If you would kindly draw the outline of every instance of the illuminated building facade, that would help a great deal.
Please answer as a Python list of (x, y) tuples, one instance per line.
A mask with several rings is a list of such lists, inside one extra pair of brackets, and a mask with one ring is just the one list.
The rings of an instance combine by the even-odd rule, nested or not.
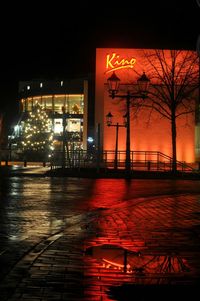
[[(151, 55), (156, 50), (144, 49), (114, 49), (100, 48), (96, 50), (96, 56), (95, 101), (95, 125), (99, 147), (102, 150), (115, 150), (115, 141), (116, 131), (114, 127), (108, 127), (106, 123), (106, 115), (111, 111), (113, 116), (113, 122), (123, 124), (123, 115), (126, 113), (125, 102), (119, 99), (113, 99), (109, 96), (107, 80), (113, 72), (120, 78), (121, 88), (124, 92), (137, 83), (137, 78), (145, 71), (146, 75), (150, 78), (152, 86), (157, 82), (152, 76), (152, 66), (146, 58), (145, 52)], [(172, 157), (171, 124), (169, 120), (163, 117), (157, 112), (149, 108), (143, 108), (131, 107), (130, 130), (131, 128), (131, 150), (138, 151), (157, 151)], [(177, 147), (177, 160), (189, 163), (200, 162), (200, 137), (200, 130), (198, 118), (195, 117), (195, 113), (181, 115), (176, 120), (176, 127), (177, 133), (176, 137)], [(118, 145), (118, 150), (125, 151), (126, 147), (126, 128), (122, 126), (119, 130)], [(199, 96), (197, 90), (192, 106), (197, 117), (199, 110)], [(169, 49), (163, 52), (167, 59), (169, 55)], [(198, 63), (195, 68), (199, 68)]]
[[(53, 133), (53, 142), (55, 150), (61, 150), (64, 133), (66, 138), (67, 144), (69, 150), (83, 150), (87, 149), (88, 111), (88, 79), (75, 79), (73, 80), (42, 80), (24, 81), (19, 83), (19, 98), (21, 118), (15, 128), (13, 137), (12, 148), (14, 147), (14, 142), (20, 139), (22, 128), (29, 114), (33, 109), (36, 104), (38, 104), (45, 110), (48, 115)], [(63, 125), (65, 121), (65, 130), (63, 133)]]

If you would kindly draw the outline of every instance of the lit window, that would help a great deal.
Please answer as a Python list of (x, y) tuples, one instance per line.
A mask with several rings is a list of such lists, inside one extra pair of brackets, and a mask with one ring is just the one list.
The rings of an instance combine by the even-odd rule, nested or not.
[(63, 86), (63, 81), (61, 81), (60, 85)]
[(59, 134), (62, 133), (63, 129), (62, 121), (63, 123), (62, 119), (55, 119), (54, 128), (54, 132), (55, 134)]

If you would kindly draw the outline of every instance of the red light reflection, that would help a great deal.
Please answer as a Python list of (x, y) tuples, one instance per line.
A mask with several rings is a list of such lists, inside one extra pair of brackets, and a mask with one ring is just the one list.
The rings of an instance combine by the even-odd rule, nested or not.
[(134, 252), (116, 245), (103, 244), (98, 246), (91, 247), (86, 250), (85, 261), (86, 268), (85, 271), (85, 280), (87, 284), (86, 295), (89, 296), (94, 292), (102, 298), (98, 300), (104, 300), (106, 301), (111, 300), (107, 294), (108, 288), (110, 287), (119, 286), (125, 283), (144, 285), (167, 285), (171, 283), (171, 279), (174, 279), (183, 277), (190, 272), (190, 268), (186, 260), (177, 254), (151, 254), (139, 252)]

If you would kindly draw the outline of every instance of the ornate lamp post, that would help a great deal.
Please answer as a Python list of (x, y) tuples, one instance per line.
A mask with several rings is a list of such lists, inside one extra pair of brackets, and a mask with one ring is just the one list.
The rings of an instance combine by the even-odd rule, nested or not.
[[(106, 116), (106, 118), (107, 126), (111, 126), (116, 127), (116, 135), (115, 150), (114, 167), (114, 169), (117, 169), (118, 167), (118, 137), (119, 127), (126, 127), (126, 120), (124, 124), (124, 125), (118, 123), (118, 122), (115, 124), (112, 123), (112, 120), (113, 116), (111, 112), (109, 112)], [(126, 116), (123, 117), (126, 118)]]
[(131, 100), (137, 99), (140, 98), (145, 99), (147, 96), (149, 83), (150, 81), (146, 75), (144, 71), (142, 75), (137, 81), (138, 87), (138, 91), (137, 93), (133, 93), (129, 91), (126, 92), (126, 94), (118, 94), (119, 90), (120, 82), (120, 78), (118, 78), (114, 71), (111, 76), (107, 79), (108, 85), (108, 89), (109, 95), (112, 99), (117, 98), (123, 99), (126, 100), (126, 148), (126, 152), (125, 167), (127, 172), (130, 173), (131, 169), (131, 165), (130, 152), (131, 154), (130, 145), (130, 108)]

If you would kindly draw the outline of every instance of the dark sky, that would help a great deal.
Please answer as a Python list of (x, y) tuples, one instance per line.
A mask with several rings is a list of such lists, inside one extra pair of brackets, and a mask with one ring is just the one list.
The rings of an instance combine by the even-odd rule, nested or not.
[(11, 121), (18, 109), (16, 100), (17, 96), (18, 82), (22, 80), (27, 80), (40, 77), (52, 78), (57, 77), (73, 77), (93, 72), (95, 67), (95, 51), (96, 47), (147, 48), (173, 48), (196, 49), (196, 44), (200, 29), (199, 23), (200, 11), (197, 0), (181, 1), (177, 0), (159, 1), (147, 1), (143, 0), (135, 1), (115, 1), (73, 1), (70, 5), (68, 1), (50, 1), (43, 3), (45, 1), (28, 1), (14, 6), (14, 2), (8, 2), (1, 10), (0, 26), (1, 52), (1, 65), (0, 72), (1, 76), (0, 89), (0, 110)]

